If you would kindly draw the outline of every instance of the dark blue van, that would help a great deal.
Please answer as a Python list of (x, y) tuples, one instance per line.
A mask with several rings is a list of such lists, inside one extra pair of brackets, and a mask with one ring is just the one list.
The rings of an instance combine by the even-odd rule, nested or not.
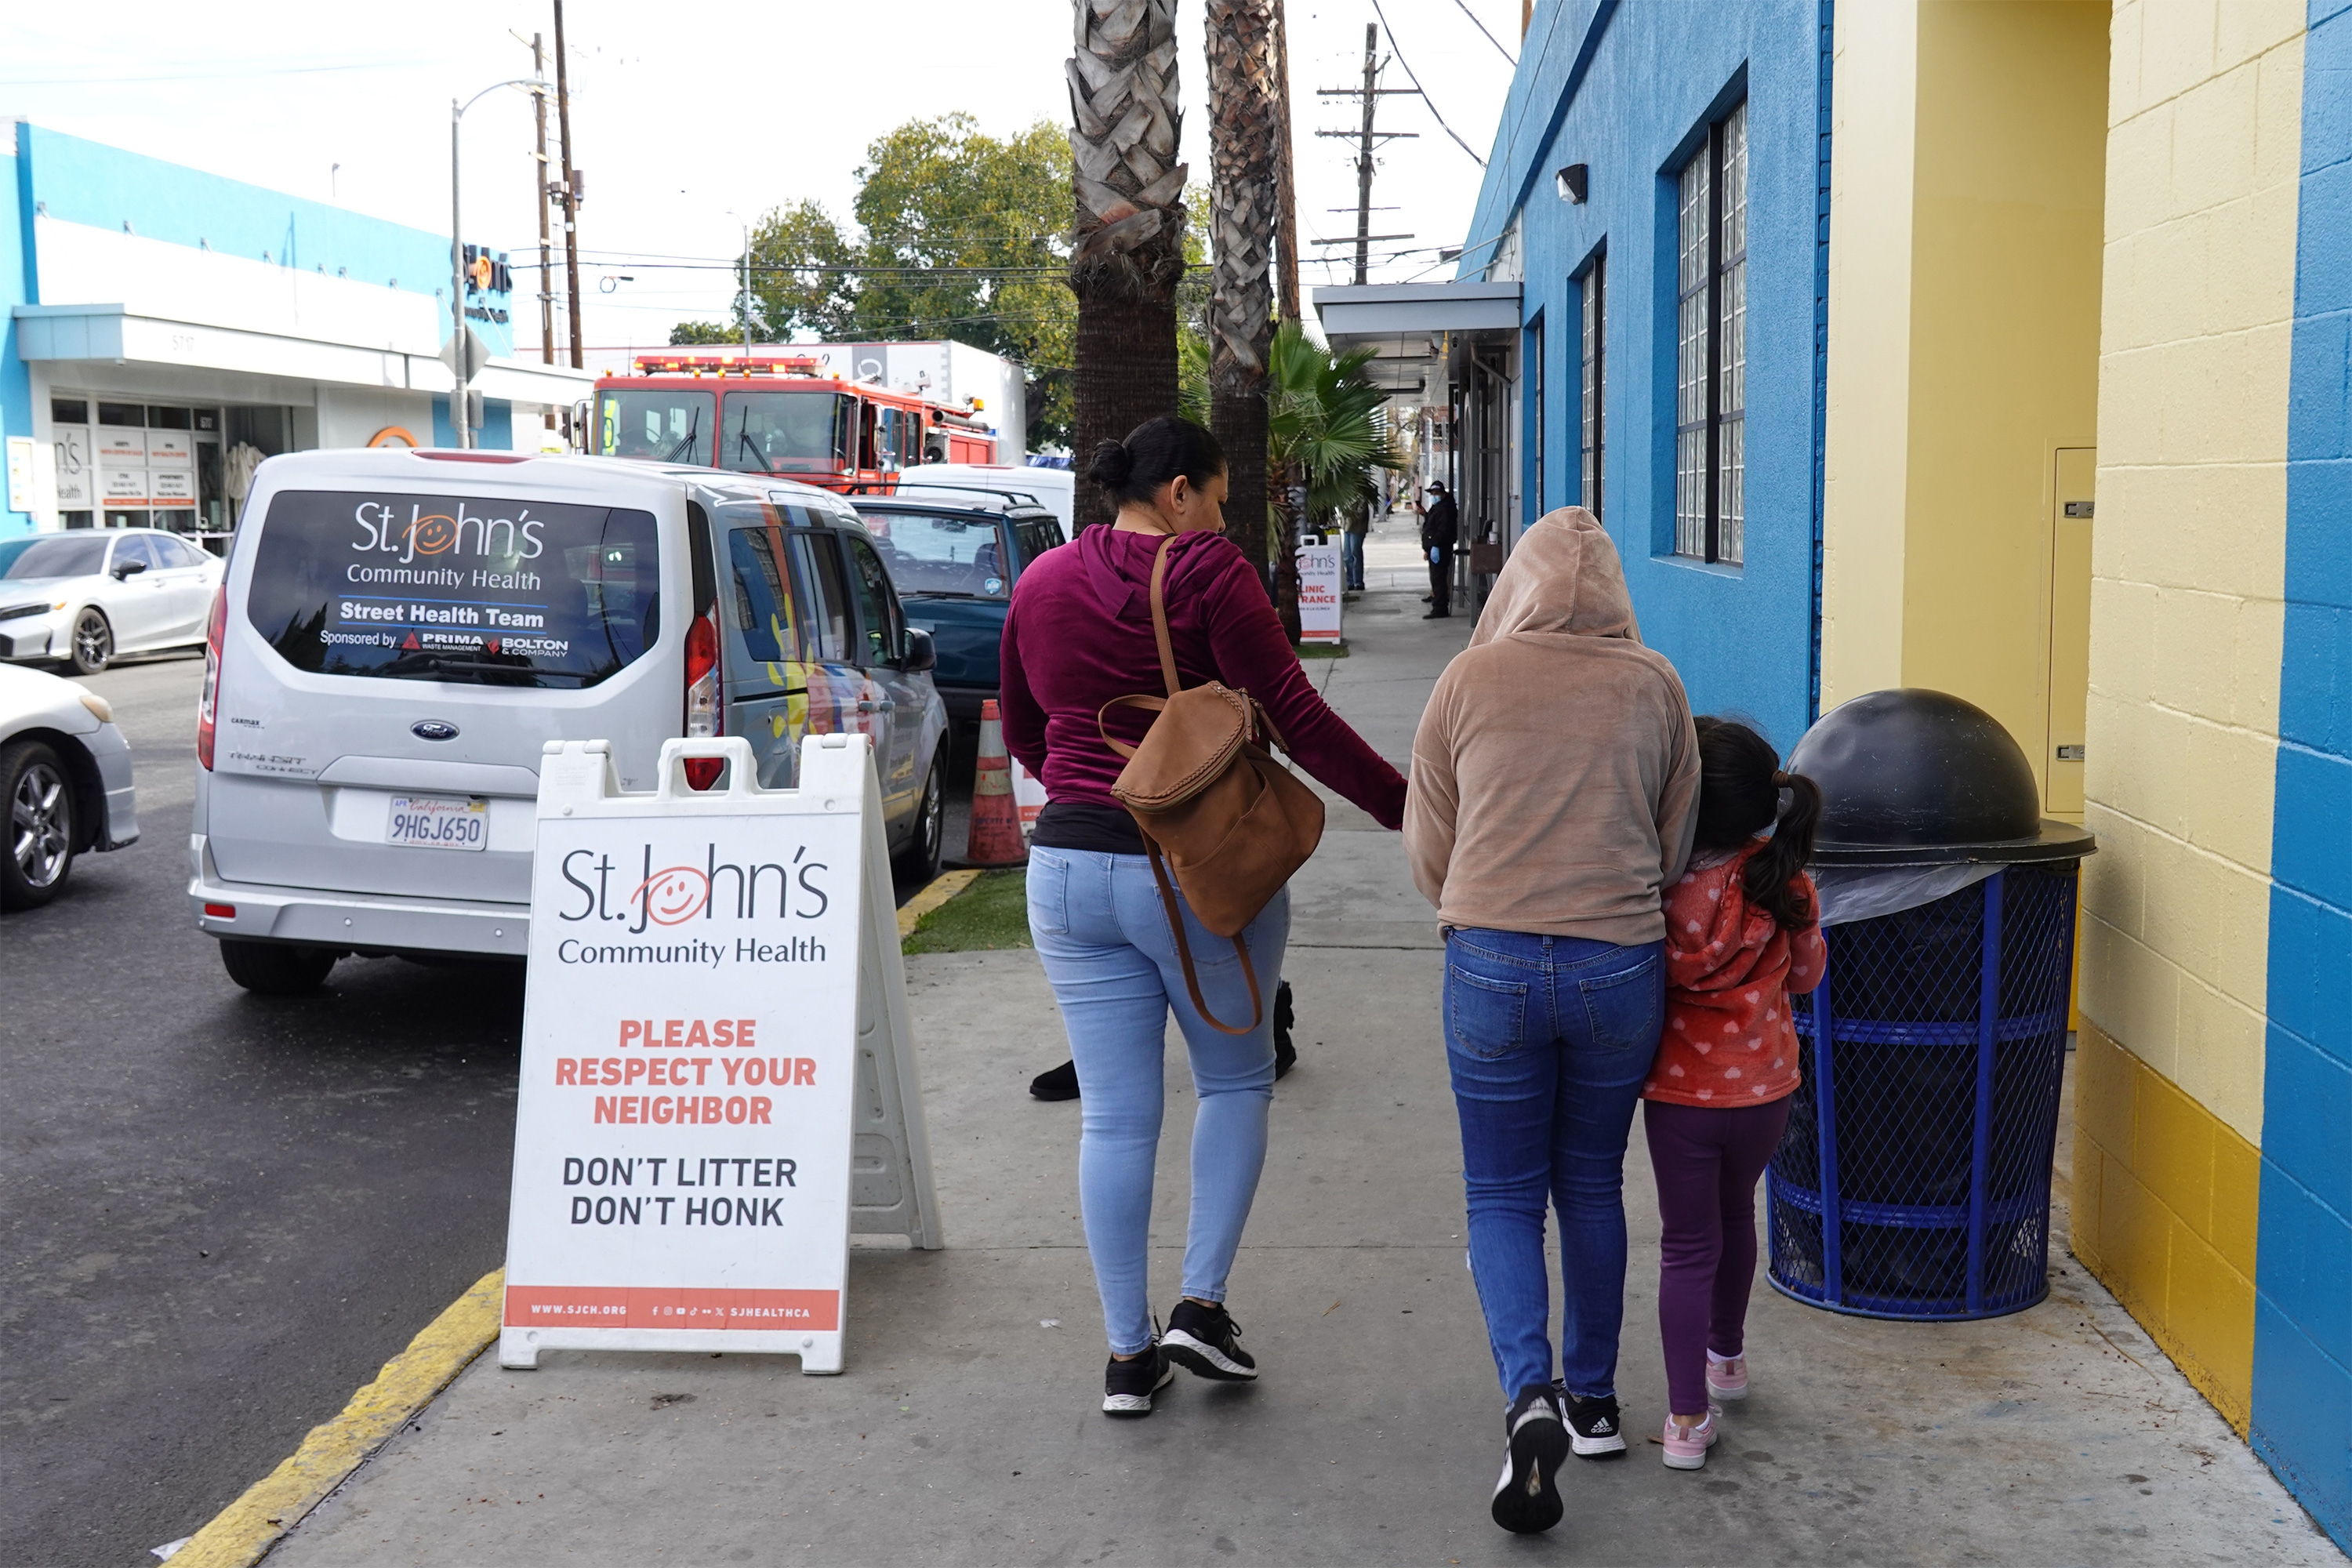
[(1060, 521), (1051, 510), (1019, 490), (938, 486), (911, 493), (918, 479), (909, 474), (896, 495), (850, 498), (867, 531), (879, 543), (909, 625), (929, 632), (937, 653), (932, 677), (953, 724), (977, 722), (983, 701), (1000, 694), (999, 648), (1013, 584), (1031, 561), (1066, 542)]

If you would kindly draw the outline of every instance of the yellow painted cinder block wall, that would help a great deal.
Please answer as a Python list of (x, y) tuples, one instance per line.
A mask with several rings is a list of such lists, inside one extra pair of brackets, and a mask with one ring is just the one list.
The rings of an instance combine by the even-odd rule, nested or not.
[(1837, 11), (1823, 594), (1822, 707), (1900, 684), (1932, 687), (1968, 698), (2000, 720), (2041, 772), (2047, 728), (2052, 489), (2055, 451), (2095, 441), (2109, 5), (2103, 0), (1902, 0)]
[(2074, 1248), (2242, 1432), (2250, 1398), (2257, 1150), (2260, 1143), (2271, 827), (2283, 613), (2286, 424), (2302, 91), (2302, 0), (2117, 0), (2112, 31), (2084, 820), (2101, 842), (2084, 871)]
[(1919, 6), (1919, 68), (1903, 658), (1903, 683), (1957, 693), (1989, 711), (2017, 739), (2042, 782), (2048, 709), (2052, 491), (2056, 450), (2095, 441), (2109, 5), (2063, 0), (1932, 0)]

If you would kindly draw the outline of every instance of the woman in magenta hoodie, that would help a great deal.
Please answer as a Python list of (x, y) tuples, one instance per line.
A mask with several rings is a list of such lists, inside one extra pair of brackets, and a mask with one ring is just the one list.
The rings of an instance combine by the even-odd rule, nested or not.
[[(1083, 1217), (1110, 1341), (1103, 1409), (1112, 1415), (1146, 1416), (1176, 1363), (1213, 1380), (1250, 1380), (1258, 1373), (1223, 1305), (1228, 1276), (1264, 1163), (1275, 1061), (1270, 1013), (1244, 1036), (1222, 1034), (1194, 1009), (1138, 826), (1109, 793), (1124, 764), (1097, 729), (1104, 706), (1117, 697), (1164, 692), (1148, 590), (1156, 553), (1174, 535), (1163, 594), (1177, 667), (1185, 688), (1217, 679), (1262, 703), (1297, 763), (1391, 829), (1402, 824), (1406, 783), (1323, 702), (1301, 669), (1255, 567), (1222, 532), (1226, 463), (1209, 431), (1164, 416), (1097, 447), (1087, 474), (1117, 501), (1118, 520), (1037, 559), (1018, 578), (1002, 642), (1002, 711), (1008, 751), (1044, 783), (1050, 798), (1036, 822), (1027, 879), (1030, 928), (1066, 1026), (1083, 1098), (1080, 1179)], [(1154, 1160), (1162, 1119), (1163, 1040), (1171, 1008), (1187, 1043), (1198, 1100), (1191, 1158), (1192, 1200), (1181, 1293), (1156, 1342), (1146, 1277)], [(1221, 1019), (1250, 1017), (1249, 986), (1233, 943), (1213, 937), (1184, 910), (1203, 999)], [(1242, 933), (1252, 968), (1269, 998), (1281, 971), (1290, 913), (1283, 892)], [(1149, 720), (1124, 707), (1099, 721), (1124, 742), (1139, 741)]]

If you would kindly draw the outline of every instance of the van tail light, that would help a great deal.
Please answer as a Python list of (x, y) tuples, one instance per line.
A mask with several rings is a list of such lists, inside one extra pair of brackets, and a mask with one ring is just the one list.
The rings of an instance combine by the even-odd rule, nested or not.
[(708, 791), (715, 785), (724, 770), (725, 758), (698, 757), (683, 759), (683, 766), (687, 781), (690, 788), (698, 792)]
[(719, 700), (719, 639), (715, 609), (690, 621), (686, 639), (685, 699), (684, 735), (688, 738), (708, 738), (723, 733), (723, 715)]
[(206, 635), (205, 671), (198, 706), (196, 749), (201, 766), (208, 772), (214, 768), (216, 707), (226, 613), (226, 579), (216, 590), (207, 621)]

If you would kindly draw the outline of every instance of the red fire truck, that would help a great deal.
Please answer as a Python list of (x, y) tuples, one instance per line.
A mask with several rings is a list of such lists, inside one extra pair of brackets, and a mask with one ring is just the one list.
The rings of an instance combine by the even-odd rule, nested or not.
[(902, 470), (930, 462), (994, 462), (997, 437), (980, 418), (980, 402), (961, 409), (874, 384), (850, 382), (826, 371), (819, 359), (679, 353), (637, 357), (629, 374), (600, 377), (587, 445), (592, 453), (769, 474), (855, 493), (887, 492)]

